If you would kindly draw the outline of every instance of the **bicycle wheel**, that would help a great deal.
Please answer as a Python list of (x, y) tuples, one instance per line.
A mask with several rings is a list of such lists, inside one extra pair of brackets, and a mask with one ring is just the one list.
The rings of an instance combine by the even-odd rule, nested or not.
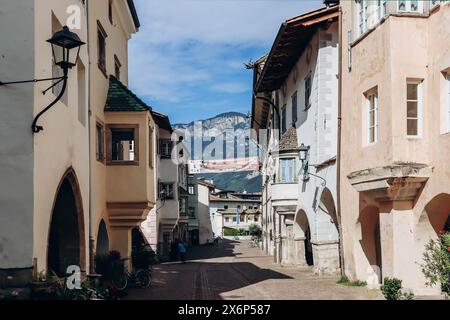
[(117, 279), (113, 281), (114, 284), (119, 291), (122, 291), (126, 289), (128, 285), (128, 278), (127, 274), (125, 274), (123, 275)]
[(136, 275), (136, 284), (141, 288), (146, 288), (150, 287), (152, 278), (151, 275), (151, 273), (147, 270), (140, 270)]

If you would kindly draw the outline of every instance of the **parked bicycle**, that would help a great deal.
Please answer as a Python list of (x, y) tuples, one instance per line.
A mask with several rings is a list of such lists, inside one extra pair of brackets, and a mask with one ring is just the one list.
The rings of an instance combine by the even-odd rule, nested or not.
[(249, 242), (249, 246), (250, 248), (254, 248), (258, 247), (258, 244), (256, 240), (252, 240)]
[(152, 269), (134, 269), (130, 272), (126, 272), (120, 277), (116, 280), (114, 280), (114, 284), (119, 291), (125, 290), (130, 284), (134, 284), (142, 289), (149, 288), (151, 284), (152, 278)]

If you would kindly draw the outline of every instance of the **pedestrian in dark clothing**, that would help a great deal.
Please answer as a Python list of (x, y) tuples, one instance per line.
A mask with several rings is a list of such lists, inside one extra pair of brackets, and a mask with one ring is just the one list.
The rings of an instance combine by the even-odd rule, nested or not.
[(182, 265), (183, 264), (186, 262), (186, 255), (187, 247), (185, 243), (181, 240), (178, 244), (178, 249)]

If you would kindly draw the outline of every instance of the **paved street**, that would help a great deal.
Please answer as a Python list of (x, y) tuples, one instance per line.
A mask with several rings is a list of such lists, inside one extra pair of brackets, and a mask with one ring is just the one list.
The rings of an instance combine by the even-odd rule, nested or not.
[(247, 242), (228, 241), (224, 240), (218, 247), (206, 246), (191, 248), (188, 253), (188, 262), (183, 265), (176, 263), (167, 263), (155, 266), (153, 284), (151, 288), (145, 290), (139, 289), (130, 289), (127, 299), (142, 300), (159, 300), (207, 300), (224, 299), (229, 300), (252, 299), (256, 300), (277, 299), (299, 300), (306, 299), (381, 299), (379, 292), (357, 287), (348, 287), (335, 284), (339, 276), (315, 276), (310, 268), (289, 268), (279, 266), (273, 263), (273, 258), (265, 255), (259, 248), (250, 248)]

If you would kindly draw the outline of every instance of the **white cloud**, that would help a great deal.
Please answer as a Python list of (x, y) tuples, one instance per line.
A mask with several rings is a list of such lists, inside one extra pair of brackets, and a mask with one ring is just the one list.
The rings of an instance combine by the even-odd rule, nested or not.
[(281, 24), (285, 20), (321, 5), (322, 1), (317, 0), (313, 1), (301, 0), (297, 1), (275, 0), (269, 1), (229, 0), (136, 0), (139, 15), (143, 18), (141, 31), (145, 36), (146, 41), (153, 43), (177, 43), (181, 41), (199, 41), (205, 43), (255, 43), (266, 42), (272, 40)]
[(251, 85), (239, 82), (229, 82), (227, 83), (218, 83), (211, 86), (212, 90), (217, 92), (233, 94), (236, 93), (242, 93), (247, 91), (251, 89)]
[[(321, 1), (253, 0), (135, 0), (142, 27), (138, 34), (134, 35), (130, 43), (129, 67), (131, 88), (140, 96), (149, 98), (151, 105), (158, 109), (158, 105), (173, 106), (174, 110), (181, 110), (190, 105), (191, 114), (204, 112), (208, 107), (207, 100), (211, 101), (211, 95), (227, 95), (226, 107), (233, 109), (233, 95), (241, 95), (241, 100), (234, 102), (242, 108), (242, 94), (251, 89), (251, 72), (245, 70), (243, 63), (268, 51), (282, 22), (287, 19), (314, 8), (321, 6)], [(199, 106), (194, 110), (194, 104)]]

